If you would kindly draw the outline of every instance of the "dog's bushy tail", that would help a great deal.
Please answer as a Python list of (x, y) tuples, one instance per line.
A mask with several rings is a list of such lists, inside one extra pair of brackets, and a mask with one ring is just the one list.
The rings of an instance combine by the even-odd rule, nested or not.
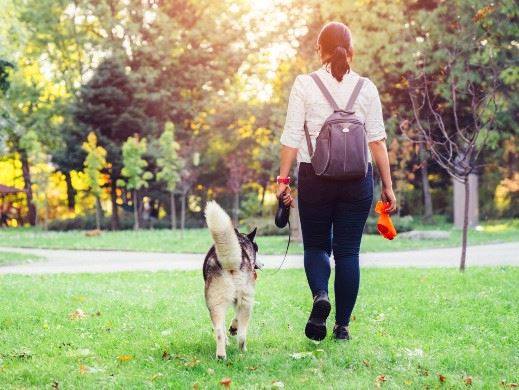
[(231, 220), (228, 214), (214, 201), (209, 201), (206, 206), (205, 213), (206, 222), (214, 240), (218, 260), (224, 269), (231, 270), (236, 270), (240, 268), (242, 253), (238, 238)]

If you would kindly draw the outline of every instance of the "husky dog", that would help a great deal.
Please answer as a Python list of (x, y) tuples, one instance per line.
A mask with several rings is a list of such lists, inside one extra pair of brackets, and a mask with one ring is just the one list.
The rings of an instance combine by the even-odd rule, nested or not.
[(216, 341), (216, 358), (221, 359), (226, 359), (226, 347), (228, 340), (225, 329), (225, 317), (229, 306), (234, 305), (236, 314), (230, 325), (229, 331), (232, 336), (237, 334), (238, 344), (241, 351), (246, 351), (246, 337), (248, 325), (254, 301), (254, 295), (256, 279), (255, 269), (261, 268), (261, 264), (256, 259), (257, 245), (254, 241), (256, 233), (256, 228), (247, 235), (239, 233), (234, 227), (228, 214), (214, 201), (209, 201), (205, 209), (205, 218), (215, 244), (210, 249), (206, 256), (203, 267), (203, 274), (205, 282), (205, 297), (214, 329)]

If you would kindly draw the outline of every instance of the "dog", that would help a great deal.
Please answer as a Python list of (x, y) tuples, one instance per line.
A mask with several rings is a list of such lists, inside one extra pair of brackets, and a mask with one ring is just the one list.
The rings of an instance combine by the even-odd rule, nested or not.
[(209, 201), (205, 208), (205, 214), (206, 222), (215, 244), (208, 250), (203, 266), (203, 275), (205, 283), (205, 296), (206, 302), (212, 322), (216, 341), (216, 359), (226, 359), (226, 345), (228, 345), (228, 339), (225, 329), (225, 319), (227, 310), (233, 305), (235, 309), (235, 316), (230, 325), (229, 331), (232, 336), (236, 335), (240, 351), (245, 352), (247, 331), (253, 307), (256, 279), (256, 269), (261, 268), (261, 264), (256, 258), (258, 247), (254, 240), (257, 232), (256, 228), (248, 234), (239, 233), (234, 227), (228, 214), (214, 201)]

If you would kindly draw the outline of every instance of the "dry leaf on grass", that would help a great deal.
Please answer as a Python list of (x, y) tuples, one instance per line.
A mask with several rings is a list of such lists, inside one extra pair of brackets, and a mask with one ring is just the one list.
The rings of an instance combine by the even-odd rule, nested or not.
[(232, 382), (233, 381), (229, 378), (224, 378), (222, 379), (221, 379), (219, 383), (225, 387), (229, 388), (231, 386)]
[(465, 384), (465, 385), (469, 386), (472, 385), (473, 380), (471, 376), (467, 375), (465, 375), (463, 379)]
[(120, 361), (130, 361), (134, 358), (130, 355), (120, 355), (122, 356), (117, 356), (117, 360)]
[(85, 319), (87, 316), (85, 312), (81, 309), (80, 310), (79, 308), (74, 311), (70, 313), (68, 315), (70, 319), (74, 320)]
[(314, 354), (311, 352), (296, 352), (289, 355), (292, 357), (292, 358), (297, 360), (302, 359), (308, 357), (310, 357)]
[(446, 380), (447, 379), (446, 376), (442, 375), (443, 374), (438, 374), (439, 380), (442, 383), (444, 383)]
[(192, 388), (195, 389), (199, 389), (199, 384), (196, 382), (192, 384)]

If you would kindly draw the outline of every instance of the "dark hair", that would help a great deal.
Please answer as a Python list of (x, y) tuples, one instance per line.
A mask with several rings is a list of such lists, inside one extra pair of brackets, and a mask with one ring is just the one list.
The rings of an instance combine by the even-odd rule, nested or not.
[(331, 65), (331, 73), (338, 81), (342, 81), (344, 75), (350, 72), (350, 67), (347, 57), (353, 55), (352, 37), (349, 29), (345, 24), (338, 22), (329, 22), (320, 31), (317, 42), (324, 56), (328, 55), (326, 62)]

